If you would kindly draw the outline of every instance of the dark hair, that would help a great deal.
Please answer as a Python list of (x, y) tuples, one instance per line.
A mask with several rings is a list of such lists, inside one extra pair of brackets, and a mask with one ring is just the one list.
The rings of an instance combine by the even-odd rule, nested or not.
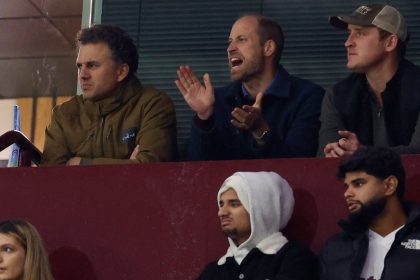
[[(407, 34), (406, 40), (404, 41), (398, 38), (397, 49), (397, 54), (400, 59), (402, 59), (405, 57), (407, 45), (409, 41), (410, 37), (410, 34)], [(379, 32), (380, 39), (382, 40), (392, 35), (393, 34), (380, 28), (378, 28)]]
[(363, 171), (382, 180), (387, 178), (392, 175), (396, 177), (398, 181), (398, 184), (396, 192), (398, 197), (402, 199), (405, 188), (405, 171), (401, 161), (400, 155), (389, 148), (383, 147), (369, 147), (367, 148), (361, 148), (348, 158), (340, 163), (337, 174), (337, 179), (343, 179), (347, 172), (359, 171)]
[(102, 42), (107, 44), (111, 50), (113, 59), (117, 65), (126, 64), (129, 66), (129, 71), (128, 76), (132, 76), (137, 71), (138, 65), (138, 55), (137, 48), (134, 43), (130, 36), (123, 30), (118, 26), (98, 24), (91, 27), (82, 29), (77, 33), (76, 38), (76, 42), (77, 46), (93, 43), (93, 44)]
[(267, 17), (261, 16), (256, 16), (258, 24), (257, 30), (260, 40), (261, 46), (268, 40), (273, 40), (276, 45), (276, 51), (274, 55), (274, 59), (273, 64), (277, 64), (280, 60), (284, 45), (284, 35), (281, 27), (278, 23), (271, 19)]

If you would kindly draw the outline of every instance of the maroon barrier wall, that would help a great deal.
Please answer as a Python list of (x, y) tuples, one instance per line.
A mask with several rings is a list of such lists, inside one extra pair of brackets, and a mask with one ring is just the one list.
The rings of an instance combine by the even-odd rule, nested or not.
[[(344, 186), (334, 178), (338, 160), (318, 159), (281, 159), (273, 160), (176, 163), (111, 166), (22, 168), (0, 169), (0, 219), (23, 218), (34, 224), (43, 236), (51, 261), (56, 280), (159, 279), (194, 279), (206, 263), (221, 256), (227, 248), (227, 241), (220, 231), (217, 216), (216, 193), (223, 180), (236, 171), (276, 171), (288, 181), (294, 190), (296, 199), (295, 213), (289, 225), (284, 232), (289, 239), (300, 240), (308, 244), (316, 253), (327, 237), (339, 230), (335, 222), (346, 215), (343, 197)], [(420, 201), (420, 191), (415, 190), (420, 177), (420, 156), (403, 157), (408, 176), (407, 197)]]

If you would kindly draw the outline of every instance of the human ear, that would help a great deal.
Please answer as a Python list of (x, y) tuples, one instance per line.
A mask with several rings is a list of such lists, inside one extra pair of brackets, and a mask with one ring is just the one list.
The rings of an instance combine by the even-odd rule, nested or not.
[(276, 49), (276, 45), (274, 41), (269, 39), (270, 40), (267, 40), (264, 44), (264, 54), (265, 56), (269, 56), (273, 55)]
[(394, 176), (392, 175), (390, 176), (384, 180), (385, 184), (385, 195), (390, 196), (394, 194), (395, 194), (396, 191), (398, 186), (398, 179)]
[(386, 44), (386, 49), (390, 52), (396, 49), (398, 44), (398, 37), (394, 34), (390, 35), (386, 40), (387, 41)]
[(119, 82), (125, 79), (127, 76), (129, 72), (129, 68), (128, 64), (125, 63), (123, 64), (122, 65), (118, 67), (117, 72), (117, 81)]

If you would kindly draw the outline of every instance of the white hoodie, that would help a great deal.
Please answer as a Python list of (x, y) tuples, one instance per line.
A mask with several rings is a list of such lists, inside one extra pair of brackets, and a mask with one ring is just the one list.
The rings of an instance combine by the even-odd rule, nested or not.
[(230, 245), (225, 255), (219, 259), (218, 265), (223, 265), (228, 257), (233, 256), (239, 265), (249, 252), (256, 247), (265, 254), (276, 254), (288, 241), (279, 230), (282, 230), (287, 224), (291, 217), (293, 212), (294, 202), (293, 192), (287, 181), (274, 172), (236, 172), (224, 181), (217, 195), (217, 202), (219, 202), (221, 194), (230, 189), (235, 190), (241, 203), (248, 212), (250, 216), (251, 232), (250, 237), (238, 247), (229, 237), (228, 240)]

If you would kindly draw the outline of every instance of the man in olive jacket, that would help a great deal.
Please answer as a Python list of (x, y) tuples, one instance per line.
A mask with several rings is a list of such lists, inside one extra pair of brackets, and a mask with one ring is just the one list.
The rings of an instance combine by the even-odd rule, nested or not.
[(96, 25), (89, 28), (82, 29), (77, 36), (78, 52), (77, 63), (79, 80), (83, 95), (73, 97), (68, 101), (54, 108), (51, 122), (47, 128), (43, 155), (41, 164), (45, 165), (62, 164), (73, 165), (130, 163), (168, 161), (174, 159), (176, 148), (176, 123), (175, 110), (172, 102), (168, 96), (162, 92), (150, 87), (144, 87), (135, 76), (138, 65), (138, 55), (137, 50), (131, 38), (119, 27), (104, 25)]

